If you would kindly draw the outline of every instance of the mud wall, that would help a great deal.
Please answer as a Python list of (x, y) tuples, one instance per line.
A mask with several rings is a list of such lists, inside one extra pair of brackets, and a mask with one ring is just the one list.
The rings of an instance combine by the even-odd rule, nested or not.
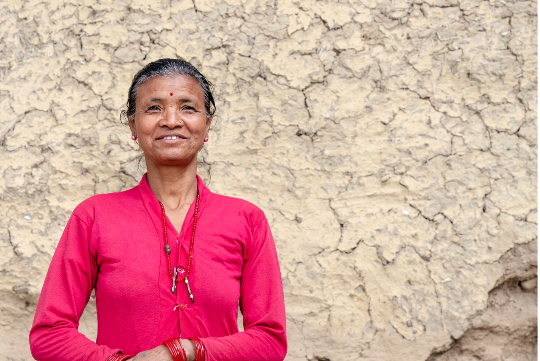
[[(45, 273), (65, 223), (76, 204), (92, 194), (124, 190), (137, 184), (145, 169), (127, 127), (118, 120), (132, 75), (145, 63), (163, 57), (183, 57), (197, 65), (215, 84), (219, 107), (207, 146), (201, 154), (200, 173), (213, 191), (250, 200), (264, 209), (272, 226), (280, 259), (287, 306), (289, 346), (287, 360), (442, 360), (498, 360), (511, 354), (514, 360), (534, 360), (536, 353), (537, 128), (537, 6), (535, 1), (499, 0), (483, 1), (435, 0), (350, 1), (164, 0), (104, 1), (14, 0), (0, 4), (0, 200), (0, 360), (31, 360), (27, 337)], [(92, 301), (81, 322), (81, 331), (95, 337), (95, 309)]]

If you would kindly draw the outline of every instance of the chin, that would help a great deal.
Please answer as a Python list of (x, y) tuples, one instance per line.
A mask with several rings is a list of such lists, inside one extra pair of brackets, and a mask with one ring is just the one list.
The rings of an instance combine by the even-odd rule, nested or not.
[(159, 167), (160, 166), (169, 167), (174, 166), (181, 167), (185, 167), (189, 166), (193, 162), (197, 163), (197, 158), (196, 156), (191, 158), (179, 157), (170, 157), (164, 158), (154, 161), (154, 164)]
[(151, 164), (157, 167), (171, 167), (175, 166), (180, 167), (188, 167), (193, 163), (197, 163), (197, 153), (182, 151), (173, 151), (169, 150), (168, 152), (145, 153), (145, 158), (147, 166)]

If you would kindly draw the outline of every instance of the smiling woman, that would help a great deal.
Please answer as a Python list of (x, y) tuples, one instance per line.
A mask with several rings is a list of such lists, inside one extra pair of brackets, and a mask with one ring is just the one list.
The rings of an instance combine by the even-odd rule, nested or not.
[(133, 135), (138, 139), (140, 147), (144, 152), (148, 169), (161, 166), (170, 167), (180, 166), (185, 167), (196, 167), (197, 154), (207, 137), (211, 122), (205, 111), (205, 101), (203, 91), (197, 80), (190, 76), (174, 74), (167, 77), (156, 77), (148, 80), (139, 87), (136, 98), (137, 107), (134, 114), (129, 114), (129, 124)]
[[(286, 354), (285, 317), (283, 291), (277, 254), (267, 220), (259, 208), (244, 200), (213, 194), (196, 174), (198, 152), (207, 140), (215, 105), (210, 84), (195, 67), (182, 59), (162, 59), (145, 66), (134, 78), (129, 91), (126, 113), (133, 140), (137, 140), (144, 153), (147, 169), (138, 186), (124, 192), (97, 195), (82, 202), (74, 211), (61, 238), (47, 274), (30, 334), (32, 355), (38, 360), (172, 360), (177, 361), (252, 360), (283, 360)], [(98, 323), (98, 339), (94, 343), (78, 332), (79, 319), (94, 288), (96, 296)], [(238, 305), (242, 309), (244, 330), (240, 333), (237, 326)]]

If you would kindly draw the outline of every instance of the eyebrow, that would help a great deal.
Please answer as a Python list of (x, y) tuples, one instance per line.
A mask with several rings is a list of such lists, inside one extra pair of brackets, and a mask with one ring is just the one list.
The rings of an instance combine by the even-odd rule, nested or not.
[(178, 100), (180, 101), (178, 102), (185, 103), (197, 103), (197, 101), (195, 99), (191, 98), (183, 98)]

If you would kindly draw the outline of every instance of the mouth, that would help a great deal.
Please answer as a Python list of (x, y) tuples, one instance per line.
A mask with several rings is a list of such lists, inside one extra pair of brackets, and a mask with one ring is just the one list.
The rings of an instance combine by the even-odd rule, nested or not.
[(187, 138), (181, 135), (170, 135), (168, 136), (159, 137), (158, 140), (178, 140), (185, 139)]

